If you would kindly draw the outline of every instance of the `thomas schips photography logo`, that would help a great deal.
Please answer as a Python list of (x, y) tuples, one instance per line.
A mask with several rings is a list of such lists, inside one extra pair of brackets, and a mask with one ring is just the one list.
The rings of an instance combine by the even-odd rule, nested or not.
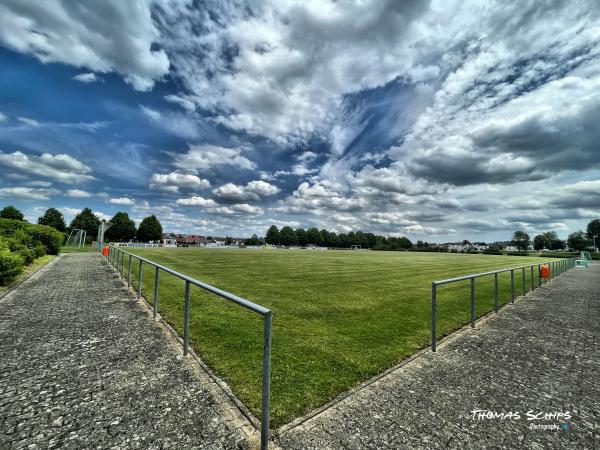
[(557, 431), (568, 431), (574, 428), (573, 424), (569, 422), (572, 418), (572, 414), (568, 411), (540, 411), (530, 410), (526, 412), (516, 411), (496, 411), (481, 409), (473, 409), (471, 412), (471, 420), (482, 422), (485, 421), (517, 421), (526, 420), (529, 425), (527, 429), (534, 430)]

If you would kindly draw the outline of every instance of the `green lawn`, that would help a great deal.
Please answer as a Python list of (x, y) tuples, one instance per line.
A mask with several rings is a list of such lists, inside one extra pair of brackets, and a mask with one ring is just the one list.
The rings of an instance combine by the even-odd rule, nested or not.
[[(431, 280), (522, 265), (528, 262), (541, 262), (541, 258), (404, 252), (375, 252), (180, 248), (176, 249), (129, 249), (145, 257), (272, 309), (274, 313), (273, 326), (272, 389), (272, 425), (276, 427), (321, 405), (345, 390), (395, 364), (430, 343)], [(192, 286), (191, 299), (190, 342), (194, 349), (221, 376), (256, 415), (260, 417), (262, 333), (262, 317)], [(469, 322), (469, 282), (440, 287), (438, 291), (438, 337), (446, 334)], [(163, 272), (159, 284), (159, 313), (182, 334), (184, 282)], [(493, 309), (493, 276), (477, 281), (477, 315)], [(146, 267), (143, 273), (143, 291), (146, 298), (153, 299), (154, 268)], [(509, 275), (500, 276), (501, 303), (506, 303), (510, 294)], [(522, 277), (518, 271), (515, 281), (517, 294), (521, 291)], [(137, 280), (138, 265), (134, 264), (132, 280)], [(531, 282), (526, 272), (527, 289)]]

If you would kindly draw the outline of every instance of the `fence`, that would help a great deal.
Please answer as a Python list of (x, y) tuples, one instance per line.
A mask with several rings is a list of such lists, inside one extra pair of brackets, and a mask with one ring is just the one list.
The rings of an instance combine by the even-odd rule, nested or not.
[[(128, 255), (127, 285), (131, 287), (132, 263), (135, 258), (139, 261), (137, 296), (141, 299), (142, 281), (143, 272), (142, 268), (144, 263), (155, 268), (154, 275), (154, 295), (152, 307), (154, 319), (158, 311), (159, 274), (161, 270), (177, 277), (185, 282), (183, 340), (183, 355), (187, 356), (189, 351), (190, 295), (190, 286), (194, 285), (245, 308), (264, 317), (263, 343), (262, 386), (261, 419), (261, 450), (267, 450), (269, 439), (270, 389), (271, 357), (272, 314), (271, 310), (208, 284), (185, 275), (137, 255), (133, 254), (113, 245), (109, 245), (108, 261), (116, 270), (119, 274), (125, 277), (125, 259)], [(98, 248), (101, 249), (105, 246), (98, 242)]]
[(576, 266), (575, 265), (575, 258), (570, 258), (557, 261), (552, 261), (544, 263), (536, 263), (523, 266), (464, 276), (434, 281), (432, 283), (432, 293), (431, 297), (432, 303), (431, 326), (431, 348), (434, 353), (436, 351), (437, 295), (438, 286), (463, 281), (470, 280), (470, 324), (471, 328), (475, 328), (475, 280), (482, 277), (494, 275), (494, 310), (497, 314), (499, 307), (499, 300), (498, 275), (502, 273), (510, 273), (510, 301), (514, 304), (515, 296), (515, 271), (522, 271), (522, 295), (526, 295), (526, 272), (529, 268), (531, 275), (531, 291), (535, 290), (534, 275), (534, 267), (537, 266), (538, 282), (538, 287), (542, 286), (541, 266), (545, 264), (550, 265), (550, 278), (553, 278)]

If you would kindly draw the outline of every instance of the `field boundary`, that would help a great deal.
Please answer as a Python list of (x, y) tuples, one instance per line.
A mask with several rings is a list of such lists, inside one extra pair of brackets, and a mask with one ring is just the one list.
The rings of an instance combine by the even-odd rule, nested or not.
[[(220, 387), (223, 392), (235, 405), (240, 411), (250, 422), (257, 431), (260, 431), (260, 421), (236, 395), (226, 381), (219, 377), (202, 359), (190, 346), (188, 355), (182, 356), (182, 360), (191, 359), (195, 360), (205, 373)], [(137, 293), (132, 285), (127, 287), (127, 280), (117, 274), (117, 278), (126, 289), (128, 293), (132, 295), (139, 305), (143, 307), (149, 318), (161, 328), (169, 341), (177, 346), (177, 350), (183, 350), (183, 339), (176, 330), (158, 313), (155, 320), (153, 316), (153, 305), (142, 293), (138, 300)], [(106, 259), (102, 258), (104, 262), (109, 268), (114, 269)]]
[[(432, 352), (430, 348), (430, 344), (426, 344), (425, 346), (406, 358), (402, 360), (395, 365), (372, 377), (360, 383), (354, 387), (340, 394), (325, 404), (308, 412), (304, 415), (295, 419), (288, 423), (281, 426), (273, 432), (275, 438), (281, 437), (295, 428), (333, 407), (347, 398), (361, 391), (390, 374), (397, 371), (401, 371), (407, 366), (418, 361), (421, 357), (431, 354), (436, 355), (440, 352)], [(464, 325), (445, 335), (439, 338), (437, 342), (437, 350), (443, 349), (451, 342), (467, 334), (475, 332), (482, 326), (499, 314), (492, 309), (475, 320), (476, 327), (472, 328), (468, 322)], [(527, 297), (532, 295), (534, 291), (529, 291), (524, 295), (516, 296), (513, 304), (509, 301), (504, 304), (499, 306), (499, 312), (507, 308), (514, 307), (515, 303), (523, 301)], [(541, 289), (553, 283), (554, 277), (537, 289)]]
[[(224, 394), (227, 399), (231, 401), (236, 410), (246, 419), (254, 432), (260, 434), (260, 421), (251, 412), (241, 400), (237, 397), (228, 384), (213, 371), (191, 347), (187, 356), (180, 354), (183, 347), (183, 339), (175, 329), (158, 314), (155, 319), (153, 316), (153, 306), (142, 293), (138, 299), (134, 286), (127, 286), (127, 280), (117, 273), (117, 278), (134, 300), (144, 311), (152, 322), (160, 328), (170, 346), (176, 353), (178, 358), (185, 363), (195, 372), (200, 369), (219, 389), (219, 394)], [(114, 269), (106, 258), (102, 257), (103, 264), (107, 265), (110, 269)], [(216, 394), (215, 389), (211, 390)], [(195, 363), (198, 367), (193, 367)]]

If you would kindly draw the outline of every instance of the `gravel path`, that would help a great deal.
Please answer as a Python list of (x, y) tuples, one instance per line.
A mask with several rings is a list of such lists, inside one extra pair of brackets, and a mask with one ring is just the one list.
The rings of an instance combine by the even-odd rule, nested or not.
[[(429, 352), (364, 388), (359, 390), (302, 424), (283, 432), (279, 440), (282, 447), (292, 449), (418, 449), (423, 448), (488, 449), (600, 449), (600, 264), (596, 263), (587, 269), (574, 269), (507, 307), (474, 330), (460, 333), (439, 347), (436, 354)], [(529, 410), (536, 416), (547, 413), (568, 413), (572, 418), (549, 418), (545, 420), (527, 420)], [(505, 419), (483, 419), (473, 410), (503, 414)], [(559, 429), (533, 429), (539, 426)]]
[(257, 439), (253, 430), (210, 378), (194, 369), (194, 364), (188, 359), (183, 360), (160, 327), (149, 318), (145, 308), (139, 305), (99, 254), (65, 254), (0, 300), (0, 449), (35, 448), (108, 448), (181, 449), (204, 448), (224, 449), (247, 448)]

